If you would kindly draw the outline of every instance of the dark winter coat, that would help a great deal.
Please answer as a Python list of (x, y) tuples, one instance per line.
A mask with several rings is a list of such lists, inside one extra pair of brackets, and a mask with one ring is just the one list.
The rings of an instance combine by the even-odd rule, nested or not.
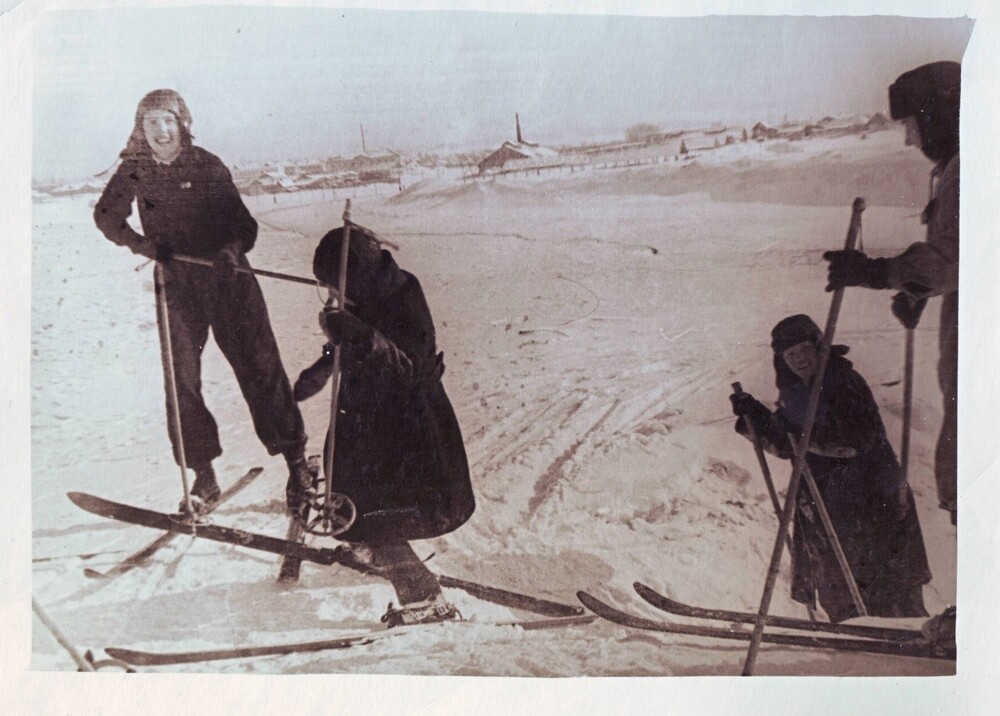
[(149, 153), (130, 156), (124, 159), (110, 180), (95, 208), (94, 219), (101, 232), (113, 242), (133, 248), (144, 238), (131, 229), (126, 220), (131, 213), (132, 200), (136, 200), (145, 238), (170, 244), (175, 253), (213, 260), (224, 245), (238, 243), (245, 254), (254, 246), (258, 225), (243, 203), (227, 169), (219, 158), (198, 146), (183, 147), (179, 156), (167, 166), (156, 162)]
[[(436, 353), (434, 325), (420, 284), (414, 276), (400, 269), (387, 251), (381, 251), (365, 285), (352, 290), (349, 280), (347, 293), (353, 313), (372, 330), (361, 346), (344, 345), (333, 466), (333, 489), (352, 498), (359, 512), (355, 524), (338, 539), (377, 543), (389, 543), (436, 537), (457, 529), (476, 509), (461, 431), (441, 380), (444, 369), (442, 354)], [(317, 392), (332, 372), (332, 356), (326, 355), (301, 375), (294, 388), (298, 400)], [(330, 279), (317, 271), (318, 278)], [(324, 352), (333, 353), (329, 344)]]
[[(870, 616), (899, 617), (926, 615), (920, 589), (931, 577), (912, 495), (907, 491), (905, 516), (899, 517), (899, 495), (902, 484), (902, 471), (889, 442), (876, 403), (868, 385), (842, 354), (847, 350), (836, 346), (826, 373), (806, 461), (814, 477)], [(803, 481), (795, 516), (792, 595), (797, 601), (814, 605), (814, 594), (833, 622), (857, 616), (847, 586), (820, 520), (808, 487)], [(788, 460), (794, 456), (788, 434), (801, 435), (811, 388), (793, 375), (779, 355), (775, 357), (779, 389), (778, 409), (758, 431), (764, 445), (770, 452)]]
[(942, 296), (940, 311), (938, 377), (944, 401), (944, 416), (935, 455), (935, 469), (939, 500), (942, 507), (953, 511), (957, 505), (957, 432), (959, 240), (959, 192), (960, 162), (957, 151), (951, 158), (938, 164), (932, 174), (932, 194), (924, 215), (927, 226), (926, 241), (914, 244), (898, 256), (886, 260), (889, 286), (902, 290), (919, 299)]
[[(264, 297), (256, 278), (247, 272), (224, 276), (210, 267), (174, 260), (160, 265), (169, 313), (170, 341), (186, 464), (203, 467), (222, 454), (217, 425), (204, 401), (201, 390), (201, 356), (210, 332), (232, 367), (249, 408), (257, 435), (270, 454), (292, 453), (306, 443), (302, 418), (280, 359), (278, 347), (270, 325)], [(240, 244), (239, 266), (250, 268), (244, 253), (254, 247), (258, 225), (244, 205), (227, 168), (216, 156), (199, 147), (185, 146), (174, 161), (164, 166), (153, 159), (149, 151), (127, 153), (95, 206), (94, 219), (99, 229), (111, 242), (148, 253), (154, 242), (169, 244), (175, 253), (212, 260), (224, 245)], [(176, 461), (180, 462), (180, 441), (168, 402), (168, 429)], [(136, 233), (127, 223), (134, 199), (137, 203), (143, 234)], [(162, 342), (166, 323), (159, 300), (156, 307)], [(170, 385), (164, 362), (166, 390)]]

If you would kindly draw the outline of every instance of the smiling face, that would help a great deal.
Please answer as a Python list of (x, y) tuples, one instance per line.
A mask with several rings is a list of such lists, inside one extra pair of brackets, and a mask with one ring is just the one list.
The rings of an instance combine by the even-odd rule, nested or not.
[(805, 383), (809, 383), (818, 370), (819, 366), (819, 356), (816, 346), (809, 340), (795, 344), (782, 352), (782, 358), (795, 375)]
[(178, 111), (172, 111), (168, 109), (151, 109), (143, 116), (143, 128), (146, 140), (150, 147), (155, 158), (161, 162), (168, 163), (174, 160), (179, 154), (181, 150), (181, 136), (180, 127), (177, 119)]

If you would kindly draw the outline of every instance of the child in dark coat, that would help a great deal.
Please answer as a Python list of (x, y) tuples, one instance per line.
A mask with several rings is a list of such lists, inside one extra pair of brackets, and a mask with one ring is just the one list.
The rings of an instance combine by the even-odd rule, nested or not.
[[(902, 471), (890, 444), (870, 388), (845, 357), (847, 346), (833, 346), (825, 375), (806, 462), (816, 482), (869, 615), (885, 617), (926, 617), (921, 588), (931, 577), (912, 493), (902, 478)], [(747, 421), (751, 423), (764, 448), (783, 459), (791, 459), (795, 454), (789, 435), (800, 437), (812, 385), (819, 367), (818, 348), (823, 333), (809, 317), (801, 314), (782, 319), (771, 332), (776, 382), (779, 391), (778, 410), (773, 412), (746, 392), (731, 395), (738, 433), (748, 436)], [(803, 485), (796, 508), (793, 541), (792, 598), (813, 606), (817, 597), (833, 623), (858, 616), (844, 578), (819, 517), (810, 491)]]
[[(460, 428), (442, 383), (443, 355), (436, 352), (434, 325), (421, 286), (414, 276), (400, 269), (372, 232), (352, 223), (347, 266), (347, 309), (323, 308), (319, 321), (329, 340), (320, 359), (301, 374), (294, 387), (296, 400), (305, 400), (320, 391), (333, 373), (333, 349), (341, 347), (341, 374), (333, 463), (333, 490), (350, 497), (357, 509), (356, 522), (338, 538), (353, 543), (355, 553), (385, 574), (393, 584), (402, 607), (389, 610), (384, 620), (392, 625), (455, 617), (455, 609), (444, 601), (438, 582), (409, 546), (409, 540), (433, 538), (454, 531), (470, 517), (476, 507)], [(336, 286), (344, 232), (341, 227), (324, 235), (314, 255), (314, 273), (319, 280)]]

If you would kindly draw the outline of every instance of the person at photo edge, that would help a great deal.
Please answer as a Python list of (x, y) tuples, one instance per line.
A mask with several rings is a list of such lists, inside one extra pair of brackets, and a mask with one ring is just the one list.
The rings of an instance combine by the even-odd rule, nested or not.
[[(132, 132), (120, 156), (121, 162), (94, 208), (94, 222), (107, 239), (138, 254), (156, 260), (164, 282), (168, 315), (164, 315), (157, 300), (157, 317), (162, 339), (168, 322), (182, 435), (177, 436), (171, 399), (167, 399), (167, 425), (175, 459), (180, 465), (180, 441), (182, 437), (185, 461), (196, 473), (191, 495), (211, 503), (221, 494), (211, 462), (222, 454), (216, 421), (206, 406), (201, 393), (201, 356), (209, 331), (232, 368), (248, 406), (257, 435), (271, 456), (281, 453), (287, 461), (290, 483), (311, 482), (304, 454), (306, 442), (303, 421), (281, 361), (261, 290), (253, 274), (236, 270), (250, 268), (246, 255), (255, 245), (258, 225), (244, 204), (227, 169), (219, 158), (192, 143), (191, 114), (183, 98), (173, 89), (156, 89), (142, 98), (136, 110)], [(134, 231), (127, 221), (135, 199), (143, 234)], [(174, 254), (212, 260), (212, 267), (174, 259)], [(164, 379), (169, 381), (165, 360)]]
[[(870, 616), (897, 618), (926, 616), (921, 587), (932, 579), (913, 497), (888, 439), (876, 402), (868, 385), (845, 356), (849, 347), (836, 345), (831, 348), (806, 461)], [(813, 386), (819, 370), (819, 348), (823, 333), (810, 317), (799, 313), (781, 320), (772, 331), (773, 362), (779, 394), (776, 413), (745, 392), (730, 395), (738, 433), (749, 438), (749, 423), (765, 449), (784, 459), (792, 459), (796, 450), (788, 435), (801, 435)], [(859, 616), (828, 535), (819, 518), (818, 507), (810, 490), (803, 484), (796, 505), (792, 560), (792, 599), (813, 606), (817, 597), (832, 623)]]
[(943, 396), (944, 414), (935, 453), (935, 473), (939, 506), (950, 513), (952, 524), (957, 524), (957, 438), (959, 219), (959, 126), (961, 67), (957, 62), (943, 61), (920, 66), (901, 75), (889, 88), (891, 118), (905, 122), (907, 145), (917, 146), (934, 164), (930, 179), (930, 197), (921, 219), (927, 227), (926, 241), (913, 244), (900, 255), (889, 258), (870, 258), (860, 251), (851, 250), (831, 251), (823, 255), (829, 261), (827, 291), (847, 286), (898, 290), (892, 301), (892, 312), (907, 329), (915, 328), (929, 297), (942, 296), (940, 312), (938, 379)]

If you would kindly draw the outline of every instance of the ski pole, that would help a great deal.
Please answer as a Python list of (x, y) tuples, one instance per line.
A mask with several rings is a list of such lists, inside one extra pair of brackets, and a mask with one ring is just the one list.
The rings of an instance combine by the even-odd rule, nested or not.
[[(303, 284), (331, 290), (333, 287), (317, 279), (311, 279), (290, 274), (276, 272), (260, 269), (237, 266), (235, 269), (237, 273), (249, 274), (262, 276), (290, 282)], [(214, 262), (210, 260), (184, 255), (174, 254), (171, 259), (187, 263), (211, 267), (214, 267)], [(352, 304), (350, 302), (341, 300), (342, 303)], [(338, 293), (338, 300), (343, 295)]]
[(96, 671), (93, 665), (83, 657), (69, 641), (61, 631), (42, 609), (35, 599), (31, 598), (32, 608), (36, 615), (42, 623), (49, 631), (60, 645), (66, 650), (77, 665), (79, 671), (90, 672)]
[[(745, 424), (762, 472), (764, 480), (774, 508), (775, 512), (779, 519), (781, 514), (781, 507), (779, 499), (759, 436), (756, 433), (754, 426), (750, 420), (746, 420)], [(740, 382), (735, 382), (730, 385), (736, 394), (743, 394), (743, 390)]]
[[(761, 470), (776, 516), (780, 522), (782, 510), (780, 502), (760, 439), (751, 421), (747, 419), (745, 422), (749, 436), (754, 448)], [(812, 604), (807, 604), (806, 607), (810, 620), (816, 621), (815, 611)], [(741, 382), (735, 382), (730, 385), (736, 394), (743, 394)], [(785, 538), (790, 554), (794, 552), (791, 535), (786, 533)]]
[[(331, 404), (327, 439), (328, 447), (324, 462), (324, 469), (326, 477), (325, 494), (325, 505), (329, 511), (332, 504), (333, 494), (332, 489), (336, 426), (338, 416), (339, 392), (342, 375), (341, 364), (342, 354), (341, 345), (337, 343), (334, 347), (333, 362)], [(343, 220), (342, 242), (338, 277), (337, 294), (338, 299), (346, 296), (347, 270), (351, 225), (350, 216), (351, 200), (346, 198)], [(344, 310), (344, 301), (338, 300), (337, 309)]]
[[(807, 405), (801, 439), (795, 454), (793, 469), (775, 543), (755, 624), (745, 661), (742, 675), (751, 676), (753, 672), (778, 574), (786, 535), (795, 509), (798, 491), (815, 421), (820, 395), (844, 292), (843, 286), (834, 291), (823, 337), (820, 344), (818, 369), (814, 378)], [(866, 209), (864, 198), (858, 197), (853, 202), (850, 222), (844, 249), (854, 249), (861, 227), (861, 214)]]
[(912, 412), (912, 399), (914, 375), (914, 346), (915, 330), (907, 327), (905, 339), (904, 374), (904, 400), (902, 422), (902, 434), (900, 454), (902, 477), (902, 483), (900, 491), (900, 502), (902, 510), (907, 492), (908, 478), (908, 469)]
[(154, 270), (156, 292), (161, 342), (161, 352), (167, 378), (167, 394), (176, 440), (177, 452), (186, 509), (189, 515), (195, 516), (188, 483), (186, 458), (176, 381), (175, 368), (170, 331), (169, 311), (162, 265), (157, 263)]
[[(808, 465), (803, 465), (802, 474), (811, 493), (821, 521), (841, 570), (859, 616), (868, 616), (867, 612), (854, 576), (826, 508), (814, 478)], [(798, 447), (793, 434), (788, 435), (794, 450), (798, 453)]]

